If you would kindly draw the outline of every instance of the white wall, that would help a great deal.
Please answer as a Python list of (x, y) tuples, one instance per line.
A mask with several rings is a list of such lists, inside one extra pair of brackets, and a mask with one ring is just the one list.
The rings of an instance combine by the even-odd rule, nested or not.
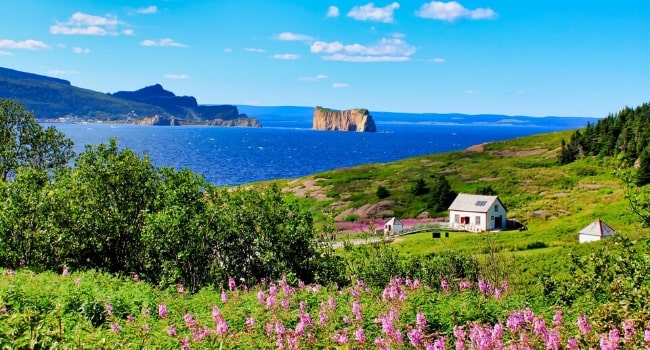
[(601, 239), (599, 236), (583, 234), (579, 234), (579, 243), (583, 243), (601, 240)]

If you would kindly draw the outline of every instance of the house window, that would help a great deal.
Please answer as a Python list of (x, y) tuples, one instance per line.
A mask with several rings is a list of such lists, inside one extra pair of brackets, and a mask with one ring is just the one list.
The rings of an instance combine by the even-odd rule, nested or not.
[(499, 207), (498, 204), (494, 206), (494, 211), (497, 212), (499, 211)]
[(491, 216), (490, 219), (492, 221), (494, 221), (494, 216)]
[(457, 223), (459, 223), (460, 218), (459, 214), (456, 214), (454, 218), (454, 222)]
[(480, 216), (476, 216), (475, 219), (475, 223), (476, 225), (480, 225), (481, 223), (481, 218)]

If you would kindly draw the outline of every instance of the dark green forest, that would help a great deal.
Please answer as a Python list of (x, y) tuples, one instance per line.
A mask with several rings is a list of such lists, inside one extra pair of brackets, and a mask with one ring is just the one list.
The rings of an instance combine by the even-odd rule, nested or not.
[(615, 157), (624, 166), (635, 166), (639, 168), (636, 178), (636, 184), (640, 186), (650, 183), (650, 104), (646, 103), (634, 108), (626, 107), (617, 113), (611, 114), (592, 125), (588, 123), (584, 129), (575, 131), (571, 136), (569, 141), (562, 140), (561, 151), (559, 155), (559, 164), (568, 164), (579, 158), (587, 156), (606, 156)]

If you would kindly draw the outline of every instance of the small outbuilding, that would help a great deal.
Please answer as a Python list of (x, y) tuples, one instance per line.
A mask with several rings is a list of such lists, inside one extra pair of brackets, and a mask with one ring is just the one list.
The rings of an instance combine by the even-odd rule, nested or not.
[(394, 217), (390, 219), (384, 224), (384, 234), (389, 234), (393, 235), (401, 233), (403, 229), (403, 224), (395, 217)]
[(450, 228), (474, 232), (480, 232), (494, 230), (500, 230), (506, 228), (507, 220), (507, 210), (503, 204), (497, 196), (465, 194), (459, 194), (449, 208), (450, 218), (449, 216)]
[(617, 233), (615, 230), (606, 224), (600, 219), (598, 219), (593, 222), (584, 228), (579, 232), (579, 243), (583, 243), (588, 242), (600, 240), (613, 235)]

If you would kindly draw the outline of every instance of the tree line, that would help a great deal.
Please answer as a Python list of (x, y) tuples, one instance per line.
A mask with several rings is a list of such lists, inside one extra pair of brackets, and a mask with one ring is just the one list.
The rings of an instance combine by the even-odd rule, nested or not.
[(71, 141), (53, 127), (45, 129), (21, 106), (10, 100), (0, 101), (0, 258), (0, 266), (12, 268), (24, 266), (37, 270), (94, 269), (125, 275), (134, 275), (158, 285), (182, 284), (194, 292), (204, 286), (224, 284), (229, 277), (241, 278), (251, 283), (264, 279), (277, 279), (284, 275), (294, 276), (306, 282), (324, 282), (340, 278), (332, 267), (337, 259), (316, 245), (312, 215), (292, 199), (284, 196), (275, 185), (261, 190), (219, 188), (209, 183), (201, 176), (191, 171), (154, 166), (146, 155), (142, 157), (128, 149), (119, 149), (115, 138), (104, 144), (90, 145), (79, 155), (73, 154)]
[(616, 157), (618, 161), (627, 166), (634, 165), (638, 168), (635, 180), (637, 187), (650, 183), (650, 103), (645, 103), (640, 106), (633, 108), (626, 107), (617, 113), (609, 115), (593, 124), (589, 123), (584, 129), (575, 131), (571, 136), (568, 142), (563, 139), (558, 160), (560, 164), (567, 164), (585, 156), (605, 156)]

